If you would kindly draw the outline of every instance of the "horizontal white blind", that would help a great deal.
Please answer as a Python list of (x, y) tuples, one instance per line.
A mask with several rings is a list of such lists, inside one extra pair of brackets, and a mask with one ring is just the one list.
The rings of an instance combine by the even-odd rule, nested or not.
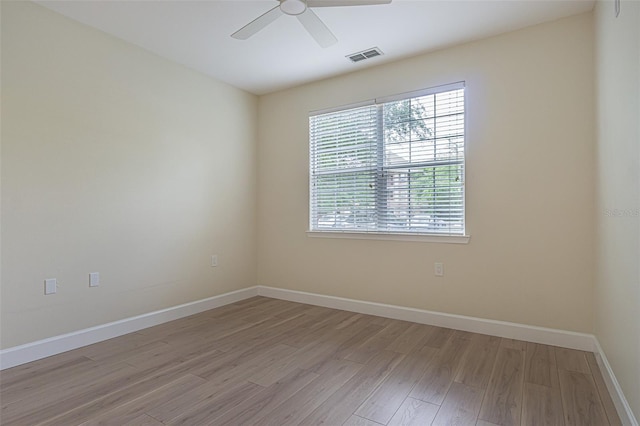
[(311, 202), (311, 229), (328, 229), (371, 230), (375, 229), (376, 200), (375, 187), (378, 160), (377, 155), (377, 109), (375, 105), (315, 116), (310, 121), (310, 130), (311, 146), (310, 159), (312, 179)]
[(425, 95), (310, 116), (310, 229), (359, 232), (385, 232), (464, 235), (464, 89), (461, 85), (455, 88), (448, 87), (443, 91), (430, 91)]

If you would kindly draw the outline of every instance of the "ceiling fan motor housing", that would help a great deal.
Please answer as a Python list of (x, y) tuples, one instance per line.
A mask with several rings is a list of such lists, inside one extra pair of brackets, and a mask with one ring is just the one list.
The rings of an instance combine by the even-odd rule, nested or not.
[(305, 0), (280, 0), (280, 7), (282, 12), (288, 15), (299, 15), (305, 12), (307, 6)]

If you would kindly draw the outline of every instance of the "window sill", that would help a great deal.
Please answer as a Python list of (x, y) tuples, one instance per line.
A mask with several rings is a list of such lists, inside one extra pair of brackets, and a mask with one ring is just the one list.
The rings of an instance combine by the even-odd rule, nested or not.
[(436, 243), (459, 244), (468, 244), (471, 235), (448, 235), (426, 234), (394, 233), (369, 232), (329, 231), (307, 231), (307, 236), (315, 238), (359, 239), (372, 240), (405, 241)]

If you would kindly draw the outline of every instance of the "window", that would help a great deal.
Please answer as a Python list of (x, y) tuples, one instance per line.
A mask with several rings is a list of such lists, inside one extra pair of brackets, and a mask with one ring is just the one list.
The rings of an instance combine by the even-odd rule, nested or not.
[(309, 120), (310, 132), (310, 230), (352, 233), (383, 233), (440, 235), (455, 236), (465, 234), (464, 183), (465, 119), (464, 96), (464, 82), (374, 101), (329, 112), (312, 113)]

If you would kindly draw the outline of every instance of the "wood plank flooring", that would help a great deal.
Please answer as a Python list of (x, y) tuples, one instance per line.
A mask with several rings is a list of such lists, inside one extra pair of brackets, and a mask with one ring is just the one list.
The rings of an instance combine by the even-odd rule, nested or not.
[(513, 425), (616, 426), (621, 424), (592, 353), (506, 339), (267, 298), (257, 297), (0, 372), (1, 425), (61, 425), (336, 425), (432, 425), (509, 426)]

